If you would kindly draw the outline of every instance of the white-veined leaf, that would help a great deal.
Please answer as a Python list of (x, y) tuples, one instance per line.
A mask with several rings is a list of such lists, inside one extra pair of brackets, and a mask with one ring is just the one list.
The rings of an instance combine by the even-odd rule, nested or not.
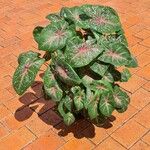
[(39, 58), (39, 54), (35, 52), (30, 51), (25, 53), (20, 54), (19, 58), (18, 59), (19, 65), (16, 70), (13, 76), (13, 86), (15, 90), (17, 93), (17, 94), (21, 95), (26, 91), (29, 86), (31, 86), (34, 81), (35, 78), (41, 66), (45, 61), (45, 59)]
[(87, 65), (100, 54), (103, 50), (103, 48), (99, 46), (99, 45), (95, 43), (95, 40), (88, 40), (85, 42), (81, 39), (77, 37), (70, 39), (67, 43), (67, 44), (65, 52), (65, 56), (67, 60), (71, 65), (71, 66), (76, 67), (81, 67)]
[(50, 67), (48, 66), (47, 70), (45, 72), (43, 77), (44, 83), (44, 88), (45, 92), (48, 96), (52, 98), (52, 100), (56, 101), (60, 101), (63, 95), (63, 92), (59, 86), (52, 72), (51, 71)]
[(111, 102), (113, 99), (112, 93), (108, 92), (107, 93), (103, 93), (101, 96), (99, 103), (99, 109), (100, 111), (103, 115), (108, 117), (111, 116), (112, 112), (113, 112), (114, 108), (111, 104)]

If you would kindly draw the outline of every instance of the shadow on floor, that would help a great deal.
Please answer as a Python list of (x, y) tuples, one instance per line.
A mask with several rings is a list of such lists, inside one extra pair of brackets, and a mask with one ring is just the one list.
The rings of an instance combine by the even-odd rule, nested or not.
[[(69, 126), (69, 127), (64, 124), (61, 117), (60, 116), (55, 110), (55, 103), (52, 101), (44, 100), (40, 92), (42, 91), (42, 82), (36, 81), (32, 87), (33, 92), (28, 92), (19, 98), (19, 100), (23, 105), (23, 106), (17, 109), (15, 113), (15, 118), (21, 122), (30, 119), (34, 113), (35, 112), (39, 113), (38, 114), (38, 117), (46, 124), (47, 124), (54, 127), (54, 131), (55, 129), (59, 136), (63, 136), (64, 137), (71, 133), (77, 138), (82, 138), (84, 137), (89, 138), (93, 138), (95, 135), (95, 127), (92, 122), (91, 122), (87, 120), (81, 116), (76, 121), (73, 125)], [(113, 116), (112, 116), (106, 120), (100, 127), (101, 128), (103, 128), (107, 129), (112, 127), (112, 123), (116, 118)], [(39, 97), (41, 96), (41, 98), (34, 98), (36, 97), (34, 96)], [(84, 129), (88, 129), (87, 131)], [(41, 106), (42, 103), (42, 108)]]

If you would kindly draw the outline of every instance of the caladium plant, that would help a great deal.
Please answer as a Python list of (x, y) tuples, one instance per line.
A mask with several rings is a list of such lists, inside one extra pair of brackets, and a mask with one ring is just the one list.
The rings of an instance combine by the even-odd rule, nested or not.
[[(43, 77), (43, 91), (46, 98), (55, 101), (58, 107), (58, 111), (63, 118), (66, 125), (70, 125), (75, 121), (75, 117), (79, 114), (83, 114), (88, 118), (92, 120), (100, 120), (100, 118), (106, 118), (110, 116), (114, 110), (119, 112), (123, 112), (127, 109), (129, 102), (129, 96), (119, 87), (118, 82), (127, 82), (131, 75), (127, 68), (137, 66), (137, 62), (130, 52), (128, 46), (119, 18), (115, 10), (107, 6), (89, 5), (88, 4), (78, 7), (62, 8), (60, 12), (53, 14), (49, 14), (46, 18), (50, 20), (50, 24), (45, 27), (37, 26), (33, 32), (34, 38), (38, 45), (39, 50), (45, 51), (45, 55), (40, 58), (40, 54), (32, 51), (20, 54), (18, 61), (18, 66), (13, 77), (13, 85), (16, 92), (21, 96), (32, 84), (41, 66), (46, 63), (47, 67)], [(119, 73), (118, 68), (118, 67), (124, 67), (123, 71)]]

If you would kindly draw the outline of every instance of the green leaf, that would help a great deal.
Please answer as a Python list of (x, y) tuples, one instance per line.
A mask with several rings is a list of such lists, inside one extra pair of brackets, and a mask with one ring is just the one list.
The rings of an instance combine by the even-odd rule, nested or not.
[(113, 91), (111, 83), (107, 82), (109, 81), (101, 80), (93, 80), (93, 81), (90, 85), (91, 90), (95, 91), (99, 90), (98, 91), (102, 93), (110, 91)]
[(74, 116), (71, 112), (67, 112), (67, 114), (64, 110), (64, 105), (65, 99), (62, 99), (59, 104), (58, 106), (58, 110), (61, 115), (63, 118), (65, 124), (69, 126), (70, 125), (75, 121), (75, 117)]
[(57, 13), (52, 13), (54, 14), (50, 14), (46, 16), (46, 19), (50, 20), (52, 22), (58, 22), (63, 20), (63, 18)]
[(97, 90), (94, 94), (94, 95), (90, 101), (90, 103), (89, 103), (87, 108), (88, 112), (88, 114), (91, 120), (96, 118), (99, 114), (98, 113), (98, 104), (100, 97), (100, 92)]
[(82, 83), (83, 83), (85, 87), (89, 86), (89, 84), (91, 84), (94, 79), (87, 75), (85, 75), (82, 79)]
[(40, 35), (42, 31), (44, 28), (45, 27), (37, 26), (33, 31), (33, 35), (36, 42), (39, 42), (40, 40)]
[(103, 115), (108, 117), (111, 116), (112, 112), (113, 112), (114, 108), (111, 104), (111, 102), (113, 99), (112, 93), (108, 92), (107, 93), (103, 93), (100, 99), (99, 105), (99, 109), (100, 111)]
[(118, 15), (117, 14), (112, 8), (104, 6), (92, 5), (84, 5), (82, 6), (81, 7), (83, 11), (84, 11), (87, 16), (89, 16), (90, 19), (85, 19), (87, 20), (81, 21), (85, 24), (84, 28), (86, 29), (89, 28), (98, 32), (103, 33), (113, 33), (120, 30), (121, 28), (121, 27)]
[(68, 96), (65, 97), (64, 105), (68, 110), (69, 111), (71, 112), (72, 110), (73, 100)]
[(119, 109), (115, 109), (118, 111), (116, 112), (122, 113), (126, 111), (128, 107), (129, 106), (125, 106)]
[(93, 99), (94, 95), (90, 88), (88, 87), (86, 87), (86, 93), (84, 101), (84, 106), (86, 110)]
[(121, 43), (127, 47), (128, 47), (128, 45), (126, 37), (125, 38), (124, 34), (119, 34), (119, 36), (116, 32), (115, 34), (102, 35), (98, 33), (93, 31), (93, 33), (95, 37), (96, 38), (98, 43), (101, 44), (105, 45), (106, 46), (111, 43)]
[(43, 77), (44, 83), (44, 88), (45, 92), (48, 96), (52, 98), (52, 100), (56, 101), (60, 101), (63, 95), (63, 92), (60, 88), (52, 72), (51, 71), (50, 67), (48, 66), (47, 70), (45, 72)]
[(121, 82), (127, 82), (131, 76), (131, 73), (130, 72), (126, 67), (121, 74)]
[(128, 64), (125, 65), (125, 66), (130, 68), (134, 68), (138, 67), (138, 63), (136, 58), (135, 57), (131, 55), (130, 59), (128, 60)]
[(115, 108), (120, 109), (125, 109), (128, 105), (130, 101), (129, 96), (117, 86), (114, 87), (113, 96), (113, 102), (112, 103)]
[(74, 115), (72, 113), (68, 112), (64, 117), (63, 120), (64, 118), (64, 123), (68, 126), (72, 124), (73, 122), (74, 124), (75, 119)]
[(16, 70), (13, 76), (13, 86), (18, 95), (22, 95), (32, 84), (33, 83), (37, 73), (39, 70), (41, 66), (45, 61), (45, 60), (38, 57), (39, 54), (31, 51), (25, 53), (23, 53), (20, 55), (18, 59), (19, 65)]
[(101, 80), (104, 80), (108, 82), (113, 83), (114, 81), (114, 79), (112, 75), (109, 71), (106, 71), (106, 72), (102, 78)]
[(67, 39), (69, 39), (75, 35), (75, 32), (71, 29), (69, 27), (68, 23), (64, 21), (60, 21), (58, 22), (52, 22), (51, 24), (44, 28), (40, 34), (40, 40), (38, 42), (38, 46), (40, 50), (51, 51), (51, 52), (57, 50), (57, 49), (61, 49), (65, 47)]
[(53, 70), (60, 79), (64, 82), (70, 84), (80, 84), (81, 82), (81, 80), (77, 74), (71, 66), (66, 62), (62, 59), (58, 58), (56, 58), (58, 59), (54, 61), (54, 63)]
[(78, 86), (74, 86), (76, 87), (72, 87), (71, 91), (73, 92), (74, 96), (74, 104), (76, 108), (77, 111), (79, 111), (84, 108), (84, 103), (85, 95), (84, 90), (80, 90), (82, 89)]
[(71, 39), (67, 42), (66, 51), (65, 49), (65, 54), (67, 61), (72, 65), (70, 66), (77, 67), (81, 67), (87, 65), (100, 54), (103, 50), (103, 48), (102, 48), (97, 44), (95, 44), (95, 40), (87, 40), (86, 42), (81, 39), (77, 37), (75, 37)]
[(94, 101), (89, 104), (87, 110), (88, 108), (88, 114), (91, 120), (95, 119), (98, 115), (98, 105), (96, 101)]
[(96, 62), (89, 67), (95, 72), (101, 76), (103, 76), (107, 70), (109, 66), (110, 65), (106, 64), (100, 62)]
[(65, 18), (65, 19), (70, 20), (76, 24), (78, 24), (80, 21), (81, 20), (80, 15), (83, 14), (82, 9), (81, 11), (80, 7), (76, 6), (71, 8), (65, 7), (64, 6), (61, 10), (60, 15)]
[(131, 57), (130, 53), (127, 47), (124, 45), (120, 43), (111, 43), (109, 44), (108, 44), (105, 50), (102, 54), (98, 59), (101, 61), (106, 62), (104, 63), (109, 63), (115, 66), (120, 66), (127, 65)]

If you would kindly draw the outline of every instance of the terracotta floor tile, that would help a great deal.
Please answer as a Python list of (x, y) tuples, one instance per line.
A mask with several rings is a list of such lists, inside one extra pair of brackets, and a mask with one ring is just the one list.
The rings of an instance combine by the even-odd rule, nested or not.
[(136, 45), (131, 48), (132, 55), (133, 54), (135, 56), (137, 56), (148, 50), (148, 48), (139, 44)]
[(18, 130), (19, 131), (12, 133), (14, 134), (11, 134), (4, 138), (0, 140), (0, 148), (1, 150), (10, 149), (18, 150), (22, 148), (30, 142), (34, 140), (35, 138), (35, 136), (26, 128), (24, 127)]
[(64, 144), (64, 141), (57, 135), (52, 131), (48, 130), (50, 131), (45, 135), (42, 136), (32, 143), (24, 148), (24, 150), (32, 150), (36, 149), (41, 150), (55, 150), (57, 149)]
[(129, 149), (131, 150), (148, 150), (150, 147), (149, 145), (140, 140), (141, 141), (139, 141), (134, 145)]
[(6, 117), (10, 114), (12, 113), (7, 109), (7, 107), (2, 104), (0, 106), (0, 120), (4, 118), (5, 117)]
[(50, 129), (50, 128), (54, 127), (52, 125), (48, 124), (42, 120), (38, 117), (34, 119), (28, 123), (27, 124), (26, 126), (37, 136), (39, 137), (40, 136)]
[[(85, 137), (87, 138), (91, 138), (95, 135), (95, 131), (94, 127), (91, 123), (84, 119), (79, 119), (81, 120), (78, 120), (72, 125), (68, 127), (69, 126), (67, 126), (62, 122), (57, 125), (53, 128), (51, 129), (66, 141), (68, 141), (75, 137), (76, 138), (81, 138)], [(81, 133), (87, 128), (88, 128), (92, 129), (90, 130), (90, 134), (85, 134)]]
[(141, 111), (135, 116), (135, 120), (144, 126), (148, 128), (150, 128), (150, 118), (148, 114), (150, 113), (150, 104), (148, 105), (144, 108), (141, 110), (143, 111)]
[(89, 150), (93, 148), (94, 148), (94, 146), (88, 139), (84, 138), (79, 139), (75, 138), (74, 138), (70, 140), (59, 149), (60, 150), (71, 150), (69, 149), (74, 150), (84, 150), (82, 149), (86, 150)]
[[(115, 117), (110, 117), (111, 123), (111, 124), (106, 125), (108, 126), (108, 128), (107, 126), (106, 131), (109, 135), (110, 134), (115, 131), (115, 130), (121, 126), (136, 114), (138, 111), (136, 108), (130, 105), (129, 105), (128, 109), (123, 113), (119, 113), (116, 111), (114, 111), (112, 115)], [(111, 125), (112, 124), (112, 127)]]
[(134, 35), (140, 38), (145, 39), (149, 37), (150, 35), (150, 31), (145, 29), (141, 31)]
[(133, 93), (135, 91), (141, 87), (142, 85), (146, 83), (146, 82), (147, 81), (142, 78), (135, 75), (134, 75), (128, 80), (130, 81), (121, 83), (120, 82), (120, 86), (125, 89)]
[(140, 70), (136, 72), (137, 75), (144, 78), (148, 80), (150, 80), (150, 64), (144, 67)]
[(150, 102), (150, 93), (142, 88), (138, 89), (135, 93), (132, 94), (131, 99), (131, 103), (130, 104), (135, 107), (139, 109), (141, 109), (145, 106)]
[(116, 131), (111, 135), (112, 137), (127, 148), (131, 147), (134, 143), (138, 141), (147, 131), (148, 130), (133, 120), (132, 120), (130, 121), (129, 121)]
[(136, 57), (138, 62), (139, 67), (143, 67), (148, 64), (150, 63), (150, 55), (148, 55), (144, 53)]
[(81, 133), (86, 137), (89, 137), (90, 140), (97, 145), (98, 144), (103, 141), (103, 140), (109, 136), (107, 133), (105, 128), (101, 127), (92, 126), (87, 128)]
[(7, 129), (1, 124), (0, 125), (0, 139), (7, 135), (9, 133)]
[(96, 147), (95, 150), (126, 150), (126, 148), (125, 148), (120, 144), (113, 139), (113, 138), (110, 137), (108, 138)]
[(37, 117), (37, 114), (34, 112), (28, 107), (24, 107), (22, 110), (15, 112), (15, 114), (10, 115), (6, 117), (6, 118), (2, 120), (2, 123), (10, 130), (16, 130), (21, 127), (25, 125), (26, 123), (27, 125), (27, 122), (32, 120), (33, 119)]
[(144, 89), (150, 92), (150, 81), (148, 82), (142, 86)]
[(142, 41), (142, 40), (131, 35), (132, 36), (128, 36), (127, 38), (129, 46), (131, 47), (137, 44)]
[(150, 47), (150, 38), (148, 38), (146, 39), (141, 42), (140, 43), (140, 44), (145, 46)]
[(142, 139), (143, 141), (150, 145), (150, 132), (148, 132)]
[(4, 89), (0, 91), (0, 103), (1, 103), (5, 102), (13, 98), (15, 96), (7, 90), (5, 89)]
[(33, 103), (29, 105), (30, 108), (34, 110), (34, 111), (40, 115), (42, 114), (51, 108), (55, 106), (55, 103), (51, 100), (46, 100), (43, 98), (41, 98), (39, 99)]

